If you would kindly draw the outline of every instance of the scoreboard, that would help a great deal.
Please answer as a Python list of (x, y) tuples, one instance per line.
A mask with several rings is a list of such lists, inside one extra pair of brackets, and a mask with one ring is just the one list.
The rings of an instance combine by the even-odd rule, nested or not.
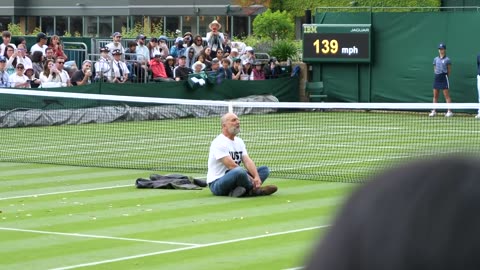
[(303, 62), (336, 62), (359, 63), (369, 63), (371, 60), (371, 24), (304, 24), (302, 28), (303, 32)]

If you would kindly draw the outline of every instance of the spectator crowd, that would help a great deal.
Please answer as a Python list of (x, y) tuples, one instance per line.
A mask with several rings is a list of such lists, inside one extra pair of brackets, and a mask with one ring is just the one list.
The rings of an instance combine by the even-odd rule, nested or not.
[(199, 78), (208, 78), (211, 83), (220, 83), (224, 80), (261, 80), (277, 78), (282, 72), (278, 62), (274, 57), (270, 58), (267, 63), (257, 61), (253, 47), (247, 46), (240, 46), (230, 40), (227, 35), (220, 31), (223, 26), (215, 20), (209, 24), (210, 32), (206, 33), (206, 37), (188, 32), (176, 38), (173, 45), (169, 47), (165, 36), (147, 38), (144, 34), (138, 35), (135, 40), (128, 42), (126, 48), (122, 45), (122, 35), (118, 32), (113, 33), (111, 42), (100, 48), (98, 52), (91, 54), (95, 59), (84, 59), (78, 69), (75, 61), (69, 60), (63, 49), (60, 37), (55, 35), (50, 37), (43, 33), (38, 33), (35, 44), (28, 48), (24, 38), (18, 38), (15, 44), (11, 42), (12, 37), (9, 31), (2, 31), (2, 38), (3, 42), (0, 46), (0, 87), (29, 88), (36, 88), (63, 87), (89, 84), (93, 82), (126, 83), (151, 81), (156, 82), (170, 82), (187, 80), (193, 76)]

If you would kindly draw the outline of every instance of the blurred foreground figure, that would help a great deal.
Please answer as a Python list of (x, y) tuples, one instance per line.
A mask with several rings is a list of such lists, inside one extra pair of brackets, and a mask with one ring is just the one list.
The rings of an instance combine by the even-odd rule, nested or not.
[(480, 160), (463, 157), (452, 157), (433, 160), (425, 160), (401, 166), (377, 176), (354, 192), (340, 211), (333, 225), (316, 248), (307, 264), (306, 269), (351, 270), (400, 270), (433, 269), (437, 270), (448, 269), (480, 269), (480, 257), (478, 253), (480, 247)]

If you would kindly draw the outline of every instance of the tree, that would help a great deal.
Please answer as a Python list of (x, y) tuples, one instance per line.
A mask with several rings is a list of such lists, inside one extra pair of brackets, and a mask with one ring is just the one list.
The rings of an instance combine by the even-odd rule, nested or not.
[(273, 40), (282, 39), (292, 39), (294, 36), (294, 29), (295, 25), (289, 14), (285, 11), (279, 12), (281, 11), (272, 12), (269, 8), (265, 12), (259, 15), (254, 19), (253, 24), (253, 31), (257, 36), (262, 37), (268, 37)]
[(273, 11), (275, 12), (276, 11), (282, 11), (286, 9), (283, 6), (283, 4), (284, 0), (271, 0), (270, 3), (270, 4), (269, 8)]

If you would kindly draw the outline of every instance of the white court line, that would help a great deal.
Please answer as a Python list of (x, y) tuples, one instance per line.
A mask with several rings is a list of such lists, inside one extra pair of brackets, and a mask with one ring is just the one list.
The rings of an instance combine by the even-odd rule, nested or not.
[(296, 267), (292, 268), (284, 269), (285, 270), (300, 270), (305, 268), (303, 267)]
[(6, 200), (24, 198), (37, 197), (50, 195), (54, 195), (72, 193), (88, 191), (92, 191), (110, 189), (120, 188), (127, 187), (134, 187), (134, 185), (133, 184), (129, 184), (127, 185), (120, 185), (104, 187), (94, 188), (84, 189), (74, 190), (62, 191), (46, 193), (28, 195), (24, 195), (14, 196), (10, 197), (0, 198), (0, 202), (2, 200)]
[(106, 260), (87, 263), (56, 268), (49, 270), (65, 270), (78, 268), (97, 265), (122, 261), (152, 256), (176, 252), (181, 251), (190, 250), (199, 248), (215, 246), (220, 245), (233, 243), (264, 238), (281, 235), (294, 233), (312, 230), (328, 227), (332, 225), (322, 225), (318, 226), (305, 228), (275, 233), (259, 235), (250, 237), (229, 240), (225, 241), (215, 242), (207, 244), (202, 244), (198, 245), (174, 249), (166, 250), (155, 252), (122, 257)]
[(88, 234), (72, 233), (67, 233), (48, 231), (21, 229), (14, 228), (0, 227), (0, 230), (9, 231), (25, 232), (32, 233), (43, 234), (54, 235), (71, 236), (89, 238), (105, 239), (118, 240), (128, 241), (141, 242), (153, 243), (164, 244), (177, 245), (194, 246), (198, 246), (198, 244), (178, 242), (162, 241), (149, 240), (132, 238), (114, 237), (110, 236), (92, 235)]

